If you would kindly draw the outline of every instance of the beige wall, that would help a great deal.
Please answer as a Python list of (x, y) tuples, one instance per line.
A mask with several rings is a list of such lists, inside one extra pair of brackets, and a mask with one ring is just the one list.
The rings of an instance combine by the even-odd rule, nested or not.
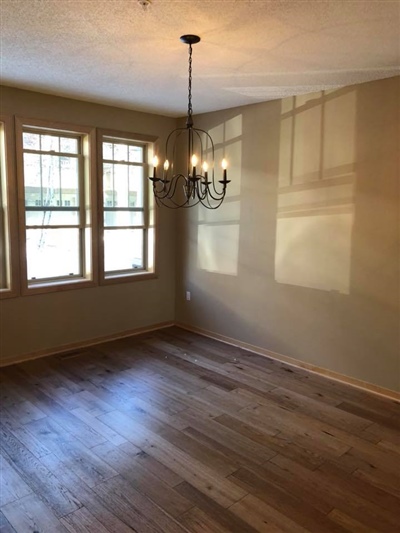
[[(210, 130), (216, 142), (223, 146), (230, 165), (229, 195), (222, 207), (215, 212), (195, 209), (179, 213), (179, 267), (177, 271), (176, 317), (179, 321), (392, 390), (400, 390), (399, 319), (399, 77), (331, 91), (196, 116), (195, 126)], [(191, 302), (185, 302), (185, 290), (191, 290)]]
[[(1, 360), (9, 360), (39, 351), (52, 349), (73, 343), (85, 341), (172, 320), (174, 319), (175, 275), (175, 264), (174, 236), (175, 217), (170, 211), (159, 211), (158, 222), (158, 279), (48, 294), (32, 295), (0, 301), (0, 316)], [(167, 133), (175, 126), (175, 119), (62, 98), (26, 91), (3, 87), (1, 93), (1, 113), (68, 123), (158, 136), (161, 148)]]
[[(400, 390), (399, 365), (399, 77), (330, 92), (243, 107), (196, 117), (196, 126), (208, 129), (229, 160), (230, 185), (228, 198), (219, 210), (212, 212), (195, 208), (177, 213), (162, 208), (159, 212), (158, 254), (159, 278), (153, 280), (9, 299), (0, 303), (1, 358), (9, 360), (28, 354), (176, 319), (181, 322), (217, 333), (393, 390)], [(165, 136), (175, 125), (174, 119), (3, 87), (1, 103), (1, 113), (121, 130), (159, 136), (162, 148)], [(175, 237), (177, 233), (179, 248), (175, 270)], [(192, 301), (184, 301), (185, 290), (192, 291)], [(175, 306), (175, 271), (177, 281)]]

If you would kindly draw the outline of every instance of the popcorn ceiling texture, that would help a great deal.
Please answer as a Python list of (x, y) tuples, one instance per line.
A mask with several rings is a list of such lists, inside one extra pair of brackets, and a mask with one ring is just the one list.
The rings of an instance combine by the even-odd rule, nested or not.
[(182, 116), (186, 114), (187, 82), (187, 47), (178, 40), (183, 33), (199, 34), (203, 40), (194, 47), (193, 92), (194, 113), (211, 111), (318, 90), (389, 77), (400, 73), (400, 3), (396, 1), (302, 0), (153, 0), (146, 10), (135, 0), (2, 0), (0, 4), (1, 18), (1, 80), (3, 84), (48, 93), (173, 116)]

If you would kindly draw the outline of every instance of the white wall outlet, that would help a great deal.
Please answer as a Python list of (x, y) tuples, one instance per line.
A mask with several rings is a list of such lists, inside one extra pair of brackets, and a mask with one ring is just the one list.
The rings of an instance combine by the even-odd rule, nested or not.
[(186, 291), (186, 301), (190, 301), (191, 299), (191, 293), (190, 291)]

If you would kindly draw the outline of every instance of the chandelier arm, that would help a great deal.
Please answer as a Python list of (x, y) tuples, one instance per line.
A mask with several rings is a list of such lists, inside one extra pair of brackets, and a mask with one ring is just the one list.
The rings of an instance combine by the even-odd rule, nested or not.
[(174, 182), (173, 181), (169, 181), (169, 185), (168, 185), (165, 183), (163, 184), (163, 188), (160, 190), (156, 190), (155, 193), (156, 197), (160, 199), (162, 199), (166, 198), (170, 195), (172, 186), (174, 185)]
[(209, 192), (209, 196), (212, 200), (219, 201), (221, 198), (222, 197), (223, 199), (226, 193), (226, 189), (220, 192), (214, 189), (213, 192), (209, 187), (208, 192)]
[(202, 206), (210, 210), (214, 210), (218, 208), (222, 204), (223, 200), (223, 197), (218, 203), (212, 206), (210, 205), (212, 204), (207, 204), (203, 202), (201, 202)]
[(164, 198), (169, 200), (172, 199), (176, 192), (178, 185), (178, 183), (181, 177), (185, 180), (185, 178), (182, 174), (178, 174), (178, 175), (173, 176), (170, 182), (170, 184), (166, 193), (163, 197)]

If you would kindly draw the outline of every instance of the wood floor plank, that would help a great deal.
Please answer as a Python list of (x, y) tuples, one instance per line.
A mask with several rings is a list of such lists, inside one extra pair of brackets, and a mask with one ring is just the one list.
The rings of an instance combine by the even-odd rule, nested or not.
[(153, 502), (170, 515), (176, 518), (193, 507), (192, 503), (143, 466), (137, 456), (131, 459), (119, 448), (108, 443), (94, 448), (93, 451), (121, 475), (134, 488)]
[(0, 512), (0, 533), (16, 533), (16, 531), (11, 525), (1, 510)]
[(268, 398), (265, 397), (259, 401), (268, 407), (275, 398), (279, 402), (284, 402), (284, 406), (295, 412), (299, 412), (316, 419), (324, 423), (345, 431), (358, 434), (372, 424), (371, 419), (366, 419), (355, 414), (351, 413), (344, 413), (340, 406), (332, 406), (319, 402), (313, 398), (309, 398), (294, 392), (286, 389), (282, 389), (278, 387), (268, 393)]
[[(400, 529), (400, 515), (396, 515), (383, 509), (371, 501), (371, 498), (367, 499), (360, 495), (357, 488), (351, 484), (351, 478), (346, 479), (345, 477), (328, 475), (327, 472), (322, 473), (319, 469), (311, 472), (305, 469), (291, 461), (281, 456), (275, 456), (271, 461), (297, 479), (299, 483), (307, 483), (310, 489), (315, 490), (321, 498), (325, 498), (334, 507), (344, 512), (355, 519), (380, 531), (390, 533)], [(362, 494), (365, 495), (365, 489)]]
[(103, 423), (94, 416), (89, 412), (82, 408), (77, 408), (70, 411), (73, 415), (81, 420), (95, 431), (114, 445), (118, 446), (127, 442), (126, 439), (114, 431), (110, 429), (107, 425)]
[(94, 490), (99, 497), (103, 500), (106, 507), (107, 507), (129, 526), (139, 533), (144, 532), (173, 533), (187, 533), (186, 529), (182, 526), (172, 517), (162, 510), (151, 501), (137, 491), (127, 482), (123, 478), (119, 476), (96, 486)]
[(45, 505), (41, 499), (34, 494), (30, 494), (19, 500), (8, 504), (2, 508), (2, 511), (9, 522), (17, 532), (26, 533), (46, 532), (57, 533), (67, 533), (68, 530), (64, 527), (49, 507)]
[(225, 479), (222, 474), (217, 472), (208, 464), (204, 464), (157, 435), (141, 426), (134, 423), (134, 421), (123, 413), (109, 413), (100, 417), (105, 422), (129, 440), (165, 465), (169, 467), (181, 477), (199, 489), (212, 497), (223, 506), (227, 507), (245, 495), (246, 493), (232, 483)]
[(11, 463), (2, 455), (0, 455), (0, 508), (6, 504), (24, 497), (32, 493), (32, 489), (27, 484), (21, 477), (13, 467)]
[(268, 449), (292, 459), (301, 464), (311, 469), (315, 469), (326, 461), (319, 452), (301, 445), (290, 436), (283, 432), (278, 433), (270, 428), (262, 427), (262, 428), (247, 424), (243, 421), (232, 417), (228, 415), (223, 415), (214, 419), (218, 423), (235, 431), (239, 434), (267, 447)]
[(12, 463), (13, 467), (24, 481), (35, 493), (39, 495), (45, 500), (55, 513), (57, 517), (63, 516), (81, 507), (81, 503), (75, 498), (71, 492), (67, 490), (51, 472), (24, 447), (12, 434), (8, 432), (0, 422), (0, 430), (1, 446), (2, 452), (7, 460)]
[(369, 421), (372, 425), (372, 422), (376, 423), (386, 428), (391, 429), (398, 431), (400, 430), (400, 421), (398, 417), (393, 415), (380, 413), (379, 414), (373, 410), (366, 408), (363, 406), (357, 405), (352, 402), (342, 402), (336, 407), (344, 411), (344, 412), (352, 414)]
[(279, 428), (287, 434), (293, 434), (299, 442), (304, 442), (308, 448), (308, 441), (316, 441), (321, 452), (334, 455), (339, 456), (348, 451), (352, 445), (336, 437), (332, 427), (308, 416), (298, 413), (294, 413), (285, 409), (269, 405), (268, 407), (264, 406), (251, 407), (242, 409), (239, 414), (248, 422), (258, 427), (265, 426), (270, 429), (279, 430)]
[(388, 493), (393, 495), (400, 500), (400, 475), (395, 470), (391, 473), (383, 472), (376, 469), (369, 469), (367, 472), (365, 468), (360, 468), (353, 472), (353, 476), (368, 482), (370, 486), (376, 487), (383, 490)]
[(37, 458), (40, 458), (52, 452), (45, 446), (43, 439), (38, 439), (31, 433), (27, 427), (20, 424), (18, 420), (13, 415), (13, 410), (5, 408), (1, 410), (1, 421), (6, 429), (26, 448)]
[(400, 477), (397, 470), (400, 454), (400, 403), (283, 363), (176, 327), (172, 327), (0, 369), (0, 446), (4, 460), (0, 519), (1, 533), (56, 532), (125, 533), (228, 533), (367, 533), (400, 533)]
[(331, 521), (325, 514), (312, 507), (312, 505), (299, 500), (293, 495), (283, 489), (267, 478), (261, 477), (245, 469), (241, 469), (229, 477), (238, 483), (238, 485), (266, 503), (280, 513), (289, 518), (294, 522), (311, 532), (318, 533), (322, 531), (328, 533), (343, 533), (345, 529)]
[(257, 531), (263, 533), (308, 533), (309, 531), (289, 518), (284, 514), (278, 511), (273, 507), (264, 502), (255, 496), (249, 494), (241, 500), (230, 507), (230, 511), (235, 514), (243, 520), (247, 521)]
[(194, 533), (229, 533), (232, 531), (225, 528), (216, 522), (213, 518), (209, 516), (201, 510), (197, 508), (193, 508), (181, 516), (179, 520), (182, 525), (186, 527), (189, 532)]
[[(190, 427), (205, 436), (200, 438), (203, 442), (207, 442), (210, 437), (220, 445), (224, 446), (229, 449), (233, 449), (235, 453), (235, 461), (240, 456), (251, 458), (251, 461), (260, 464), (268, 460), (275, 455), (275, 451), (269, 449), (266, 445), (262, 445), (218, 423), (211, 419), (205, 420), (197, 416), (195, 411), (189, 409), (179, 416), (181, 420), (185, 420), (188, 424), (188, 428), (183, 431), (190, 434)], [(228, 452), (227, 457), (230, 457)]]
[(47, 447), (56, 455), (84, 481), (89, 487), (93, 487), (97, 484), (119, 474), (115, 470), (84, 446), (52, 419), (47, 418), (28, 423), (29, 430), (37, 436), (41, 435), (45, 436)]
[[(108, 530), (113, 533), (132, 533), (132, 528), (123, 521), (118, 518), (114, 513), (105, 506), (103, 502), (80, 478), (57, 457), (53, 453), (42, 458), (44, 464), (59, 480), (73, 494), (94, 517)], [(69, 516), (69, 513), (64, 516)]]
[(56, 417), (63, 427), (74, 435), (85, 444), (94, 445), (104, 443), (106, 439), (103, 438), (80, 420), (74, 416), (58, 402), (43, 392), (38, 384), (21, 370), (10, 367), (6, 367), (4, 371), (11, 379), (14, 386), (42, 411), (48, 416)]
[(347, 531), (351, 532), (364, 533), (374, 533), (378, 531), (369, 525), (365, 525), (354, 519), (350, 517), (341, 511), (337, 509), (333, 509), (329, 514), (329, 518), (338, 524), (344, 527)]
[(250, 533), (255, 533), (254, 528), (246, 521), (241, 519), (231, 512), (232, 507), (227, 509), (222, 507), (211, 498), (201, 492), (187, 482), (183, 482), (176, 487), (177, 491), (191, 501), (196, 508), (201, 510), (208, 516), (213, 519), (214, 523), (217, 523), (225, 529), (231, 532)]
[(71, 533), (114, 533), (107, 529), (84, 507), (82, 507), (76, 511), (60, 519), (61, 524)]
[(29, 401), (25, 401), (19, 403), (14, 406), (12, 412), (14, 417), (18, 420), (19, 424), (25, 424), (31, 421), (46, 417), (46, 414), (44, 413), (31, 402)]

